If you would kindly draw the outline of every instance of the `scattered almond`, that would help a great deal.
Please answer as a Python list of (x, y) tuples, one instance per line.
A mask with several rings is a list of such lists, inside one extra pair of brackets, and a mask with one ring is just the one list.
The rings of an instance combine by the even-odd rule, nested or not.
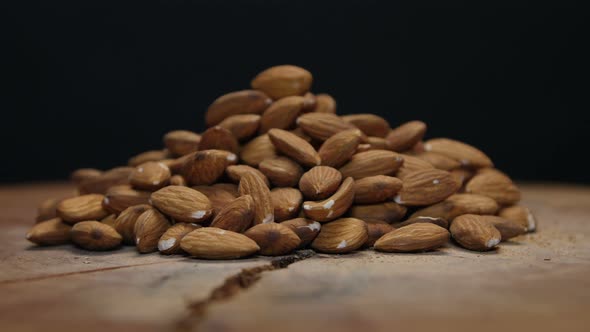
[(366, 224), (361, 220), (353, 218), (341, 218), (323, 225), (318, 235), (312, 243), (312, 248), (320, 252), (325, 253), (339, 254), (346, 253), (359, 249), (368, 239), (368, 233)]
[(210, 200), (200, 192), (191, 188), (179, 186), (167, 186), (151, 194), (151, 204), (163, 213), (177, 221), (192, 223), (202, 223), (211, 217), (213, 210)]
[(182, 223), (177, 223), (166, 230), (162, 235), (158, 241), (158, 245), (157, 246), (160, 253), (168, 255), (175, 254), (181, 254), (182, 250), (180, 246), (181, 241), (184, 236), (196, 229), (202, 227), (196, 224)]
[(155, 209), (148, 209), (139, 216), (136, 221), (134, 227), (135, 243), (137, 250), (141, 253), (148, 253), (156, 251), (158, 248), (158, 243), (160, 238), (167, 230), (170, 226), (170, 223), (164, 215)]
[(108, 211), (104, 209), (102, 204), (104, 196), (100, 194), (89, 194), (66, 199), (62, 201), (56, 207), (57, 215), (63, 219), (65, 223), (73, 224), (81, 221), (101, 219), (109, 215)]
[(261, 255), (272, 256), (278, 256), (287, 254), (291, 252), (300, 245), (301, 239), (288, 227), (278, 223), (268, 223), (264, 224), (259, 224), (247, 230), (244, 234), (256, 242), (260, 248), (259, 252)]
[(382, 175), (366, 177), (355, 181), (354, 188), (355, 195), (354, 202), (357, 204), (367, 204), (378, 203), (393, 199), (393, 198), (403, 186), (402, 181), (394, 177)]
[(310, 72), (302, 68), (291, 65), (282, 65), (269, 68), (261, 72), (250, 82), (253, 89), (260, 90), (262, 91), (275, 100), (290, 96), (300, 96), (305, 94), (310, 89), (312, 82), (312, 76)]
[(168, 185), (171, 175), (170, 169), (164, 164), (160, 162), (155, 162), (147, 162), (140, 165), (130, 174), (130, 182), (133, 187), (137, 189), (144, 190), (154, 191)]
[(98, 251), (101, 250), (111, 250), (119, 247), (122, 241), (121, 235), (114, 230), (116, 229), (97, 221), (83, 221), (75, 224), (71, 229), (71, 238), (72, 242), (85, 249)]
[(480, 215), (467, 214), (457, 217), (452, 223), (450, 229), (453, 239), (463, 247), (470, 250), (481, 251), (485, 251), (492, 250), (502, 240), (500, 232), (490, 223), (483, 221)]
[(450, 235), (446, 229), (431, 223), (416, 223), (394, 230), (384, 235), (375, 242), (374, 246), (376, 250), (387, 252), (405, 252), (428, 251), (436, 249), (448, 242)]
[(38, 223), (33, 226), (26, 235), (26, 239), (35, 244), (44, 246), (65, 244), (70, 242), (71, 237), (70, 233), (71, 225), (64, 223), (61, 218), (53, 218), (51, 219), (45, 220)]
[(245, 235), (214, 227), (204, 227), (195, 230), (184, 236), (181, 241), (181, 248), (193, 257), (208, 259), (235, 259), (252, 255), (257, 252), (260, 248), (256, 243)]
[(317, 166), (300, 176), (299, 183), (299, 188), (306, 198), (310, 200), (318, 200), (325, 199), (334, 194), (341, 184), (342, 176), (340, 172), (332, 167), (324, 166)]
[(254, 216), (255, 203), (251, 195), (244, 195), (237, 198), (227, 204), (217, 213), (210, 226), (235, 232), (242, 233), (251, 226)]
[(281, 222), (281, 224), (286, 226), (290, 228), (300, 238), (301, 242), (299, 248), (305, 247), (309, 245), (316, 237), (318, 235), (321, 228), (321, 224), (319, 222), (304, 218), (295, 218)]

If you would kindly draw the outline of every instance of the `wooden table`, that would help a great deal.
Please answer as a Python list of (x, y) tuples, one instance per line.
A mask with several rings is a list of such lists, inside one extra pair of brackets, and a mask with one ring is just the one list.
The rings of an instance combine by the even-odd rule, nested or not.
[(67, 246), (40, 248), (30, 245), (23, 236), (33, 222), (36, 205), (45, 198), (66, 195), (74, 190), (66, 184), (39, 184), (0, 187), (0, 331), (181, 331), (191, 330), (206, 331), (403, 331), (426, 330), (481, 331), (514, 331), (520, 328), (529, 331), (590, 331), (590, 188), (550, 184), (523, 184), (524, 203), (533, 209), (539, 221), (539, 231), (503, 244), (497, 252), (485, 253), (470, 252), (451, 245), (441, 251), (421, 254), (384, 254), (368, 251), (345, 255), (317, 255), (304, 259), (305, 251), (295, 263), (288, 257), (275, 259), (276, 269), (269, 268), (273, 258), (260, 257), (234, 261), (205, 261), (179, 257), (165, 257), (158, 254), (140, 255), (130, 247), (114, 252), (94, 253)]

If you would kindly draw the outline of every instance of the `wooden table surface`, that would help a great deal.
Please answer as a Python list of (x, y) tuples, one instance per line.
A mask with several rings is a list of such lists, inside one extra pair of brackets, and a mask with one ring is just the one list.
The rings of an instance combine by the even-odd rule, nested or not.
[(192, 331), (413, 331), (426, 330), (481, 331), (513, 331), (519, 328), (529, 331), (590, 331), (590, 188), (552, 184), (523, 184), (524, 204), (530, 206), (539, 221), (538, 232), (518, 238), (504, 244), (496, 252), (482, 253), (466, 251), (451, 244), (438, 252), (418, 254), (385, 254), (367, 251), (344, 255), (316, 255), (303, 259), (304, 252), (296, 260), (259, 257), (233, 261), (205, 261), (176, 256), (167, 257), (156, 254), (140, 255), (131, 247), (112, 252), (94, 253), (67, 246), (38, 248), (27, 242), (24, 235), (33, 222), (37, 204), (45, 198), (67, 196), (74, 188), (64, 184), (0, 186), (0, 331)]

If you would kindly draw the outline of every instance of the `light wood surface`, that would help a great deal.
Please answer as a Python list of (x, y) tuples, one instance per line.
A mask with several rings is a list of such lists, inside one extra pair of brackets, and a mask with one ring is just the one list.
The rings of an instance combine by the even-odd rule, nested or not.
[(489, 331), (522, 329), (528, 331), (589, 331), (590, 325), (590, 188), (552, 184), (522, 184), (525, 204), (531, 207), (539, 221), (539, 231), (501, 245), (498, 251), (487, 253), (468, 252), (451, 244), (438, 252), (420, 254), (384, 254), (368, 251), (345, 255), (319, 255), (294, 263), (286, 268), (261, 273), (259, 281), (225, 299), (203, 305), (204, 311), (191, 320), (191, 306), (205, 299), (230, 276), (238, 275), (242, 269), (269, 265), (271, 258), (259, 257), (234, 261), (205, 261), (176, 256), (166, 257), (158, 254), (140, 255), (129, 247), (114, 252), (94, 253), (67, 246), (38, 248), (28, 243), (23, 236), (34, 221), (36, 205), (45, 198), (67, 196), (74, 190), (69, 185), (49, 183), (0, 187), (0, 298), (0, 331), (174, 331), (184, 329), (199, 331), (415, 331), (425, 330)]

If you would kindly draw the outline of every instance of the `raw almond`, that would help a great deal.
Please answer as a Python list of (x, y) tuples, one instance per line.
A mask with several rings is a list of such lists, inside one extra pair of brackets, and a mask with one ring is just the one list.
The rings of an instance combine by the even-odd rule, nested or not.
[(463, 187), (475, 174), (476, 173), (472, 170), (464, 168), (457, 168), (450, 171), (451, 175), (452, 175), (456, 182), (460, 183)]
[(492, 250), (501, 240), (501, 233), (490, 223), (484, 222), (480, 215), (468, 214), (457, 217), (452, 223), (450, 229), (453, 239), (459, 243), (463, 247), (470, 250), (481, 251), (485, 251)]
[(118, 185), (110, 188), (104, 196), (103, 207), (108, 211), (112, 213), (119, 213), (127, 208), (131, 206), (149, 203), (151, 192), (136, 190), (127, 185)]
[(442, 218), (434, 217), (421, 216), (412, 218), (400, 223), (396, 223), (394, 226), (398, 228), (404, 227), (412, 224), (421, 223), (431, 223), (446, 229), (448, 229), (449, 225), (448, 221)]
[(350, 210), (349, 214), (351, 217), (360, 219), (368, 222), (372, 220), (378, 220), (383, 221), (388, 223), (397, 222), (403, 218), (407, 212), (407, 208), (398, 204), (394, 202), (388, 202), (384, 203), (367, 205), (354, 205)]
[(259, 131), (262, 135), (273, 128), (284, 129), (288, 129), (294, 126), (295, 121), (302, 111), (305, 103), (305, 98), (300, 96), (291, 96), (280, 99), (275, 102), (265, 110), (260, 121), (260, 127)]
[(105, 194), (110, 187), (117, 185), (129, 184), (129, 177), (134, 168), (130, 167), (117, 167), (110, 170), (104, 172), (99, 176), (82, 181), (78, 186), (78, 190), (80, 193), (82, 195), (94, 193), (99, 194)]
[(164, 135), (163, 140), (166, 147), (173, 155), (178, 156), (183, 156), (198, 150), (201, 137), (200, 135), (191, 131), (183, 130), (174, 130)]
[(161, 237), (167, 230), (170, 226), (168, 219), (161, 213), (155, 209), (148, 209), (138, 217), (134, 227), (135, 243), (137, 250), (141, 253), (148, 253), (157, 251), (158, 246), (158, 242)]
[(397, 171), (395, 176), (402, 180), (410, 174), (417, 171), (423, 170), (434, 169), (434, 167), (429, 163), (425, 161), (410, 155), (402, 154), (404, 161), (403, 163)]
[(393, 198), (402, 187), (402, 181), (395, 177), (380, 175), (366, 177), (355, 181), (354, 188), (355, 195), (354, 202), (357, 204), (369, 204), (378, 203), (393, 199)]
[(233, 153), (237, 153), (239, 149), (239, 145), (238, 141), (229, 130), (224, 128), (220, 126), (214, 126), (209, 128), (202, 134), (200, 143), (199, 144), (199, 150), (220, 150), (229, 151)]
[(306, 134), (313, 138), (321, 141), (325, 141), (332, 136), (342, 131), (353, 129), (358, 129), (353, 125), (345, 121), (337, 115), (329, 113), (323, 113), (313, 112), (301, 115), (296, 121), (299, 127), (301, 127)]
[(536, 226), (537, 222), (536, 219), (529, 209), (523, 206), (519, 205), (507, 207), (501, 209), (498, 214), (500, 217), (511, 220), (518, 223), (523, 226), (526, 227), (527, 231), (531, 232), (536, 230)]
[(397, 171), (404, 161), (401, 155), (391, 151), (383, 150), (372, 150), (364, 152), (358, 153), (352, 156), (351, 160), (347, 164), (340, 168), (343, 177), (352, 177), (355, 179), (360, 179), (366, 177), (378, 175), (391, 175)]
[(392, 226), (386, 223), (367, 223), (368, 238), (366, 242), (364, 243), (363, 247), (372, 247), (378, 239), (379, 239), (384, 235), (394, 230)]
[(57, 215), (63, 219), (66, 223), (73, 224), (81, 221), (101, 219), (109, 215), (109, 212), (103, 208), (103, 203), (104, 196), (100, 194), (89, 194), (66, 199), (62, 201), (56, 207)]
[(386, 234), (376, 241), (374, 246), (376, 250), (387, 252), (405, 252), (428, 251), (436, 249), (442, 246), (448, 242), (450, 235), (446, 229), (431, 223), (416, 223), (392, 231)]
[(268, 134), (277, 151), (281, 152), (294, 160), (304, 166), (312, 167), (320, 164), (321, 159), (316, 150), (307, 142), (294, 134), (284, 130), (278, 129), (271, 129)]
[(425, 123), (420, 121), (411, 121), (406, 123), (405, 123), (394, 129), (389, 132), (386, 137), (390, 147), (393, 151), (402, 152), (409, 150), (420, 141), (422, 140), (426, 131), (427, 127)]
[(223, 175), (226, 168), (229, 165), (235, 164), (237, 160), (237, 156), (230, 152), (219, 150), (206, 150), (196, 152), (193, 157), (185, 161), (183, 168), (182, 175), (190, 185), (208, 185), (214, 183)]
[(466, 184), (465, 191), (469, 193), (479, 194), (493, 198), (499, 205), (512, 205), (520, 201), (521, 195), (519, 190), (509, 177), (503, 173), (497, 170), (480, 171)]
[(312, 243), (312, 248), (319, 252), (337, 254), (347, 253), (355, 250), (361, 247), (368, 239), (367, 227), (365, 223), (361, 220), (353, 218), (341, 218), (323, 225), (318, 235)]
[(170, 177), (169, 183), (170, 185), (181, 186), (187, 186), (187, 183), (183, 176), (178, 174)]
[(253, 173), (245, 173), (241, 178), (239, 185), (239, 191), (240, 195), (251, 195), (255, 202), (256, 202), (254, 210), (254, 224), (269, 223), (274, 222), (274, 210), (269, 189), (261, 178)]
[(306, 198), (310, 200), (320, 200), (325, 199), (334, 194), (341, 184), (342, 176), (340, 172), (332, 167), (324, 166), (316, 166), (311, 169), (300, 177), (299, 182), (299, 188)]
[(389, 144), (387, 140), (383, 138), (379, 137), (369, 136), (367, 138), (367, 143), (370, 147), (366, 150), (390, 150)]
[(123, 242), (126, 244), (135, 244), (135, 235), (134, 231), (136, 222), (140, 215), (146, 211), (153, 208), (151, 206), (146, 204), (141, 204), (143, 205), (138, 205), (129, 207), (120, 213), (116, 219), (113, 227), (123, 238)]
[(435, 169), (429, 169), (412, 172), (403, 178), (403, 187), (394, 199), (396, 203), (409, 206), (419, 206), (428, 205), (440, 202), (456, 192), (459, 188), (459, 184), (452, 177), (449, 172)]
[(171, 175), (170, 169), (164, 163), (151, 161), (139, 165), (130, 175), (130, 183), (135, 189), (154, 191), (168, 185)]
[(347, 115), (340, 117), (345, 121), (352, 124), (359, 129), (368, 136), (373, 136), (377, 137), (382, 138), (386, 137), (391, 129), (388, 122), (383, 118), (373, 114), (363, 113), (365, 114), (359, 114)]
[(211, 203), (214, 211), (214, 216), (218, 213), (224, 208), (240, 194), (235, 191), (229, 191), (225, 188), (220, 187), (216, 185), (211, 186), (195, 186), (191, 188), (198, 191), (207, 197)]
[(317, 104), (316, 98), (314, 94), (310, 92), (308, 92), (303, 95), (304, 101), (302, 112), (309, 112), (314, 111), (315, 108)]
[(318, 94), (315, 96), (316, 104), (315, 109), (314, 107), (314, 112), (321, 113), (330, 113), (335, 114), (337, 106), (336, 102), (334, 98), (328, 94), (322, 93), (323, 94)]
[(245, 145), (243, 147), (240, 154), (240, 157), (244, 163), (251, 166), (256, 167), (264, 160), (269, 158), (273, 158), (277, 156), (277, 152), (274, 145), (267, 134), (256, 137)]
[(427, 162), (433, 166), (438, 169), (449, 171), (460, 167), (462, 165), (458, 161), (454, 159), (438, 153), (424, 151), (413, 156)]
[(279, 222), (296, 217), (299, 213), (301, 204), (303, 200), (303, 197), (300, 191), (294, 188), (275, 188), (270, 191), (272, 203), (274, 208), (275, 221)]
[(310, 89), (312, 82), (312, 74), (303, 68), (291, 65), (282, 65), (269, 68), (259, 73), (251, 82), (251, 88), (262, 91), (275, 100), (290, 96), (300, 96), (305, 94)]
[(194, 230), (202, 226), (196, 224), (182, 223), (177, 223), (167, 229), (158, 241), (158, 250), (160, 253), (169, 255), (174, 254), (181, 254), (182, 252), (180, 245), (182, 238)]
[(171, 157), (170, 151), (166, 149), (160, 150), (152, 150), (143, 152), (136, 155), (132, 157), (128, 160), (128, 165), (132, 167), (136, 167), (144, 163), (152, 161), (161, 161)]
[(226, 94), (216, 99), (209, 107), (205, 116), (207, 126), (214, 126), (231, 116), (242, 114), (261, 114), (273, 101), (264, 93), (260, 91), (250, 90), (244, 90)]
[(288, 158), (284, 157), (277, 157), (275, 158), (270, 158), (263, 161), (259, 164), (259, 169), (272, 183), (274, 185), (278, 187), (292, 187), (296, 186), (303, 173), (303, 170), (299, 164)]
[(83, 221), (74, 225), (71, 229), (71, 238), (72, 242), (85, 249), (94, 251), (111, 250), (119, 247), (122, 241), (121, 235), (114, 230), (116, 229), (97, 221)]
[(216, 189), (220, 189), (229, 193), (235, 197), (238, 197), (239, 195), (238, 185), (233, 183), (217, 183), (211, 186)]
[(151, 199), (152, 205), (165, 214), (175, 220), (190, 223), (202, 223), (211, 217), (213, 210), (210, 200), (200, 192), (191, 188), (180, 186), (167, 186), (151, 194)]
[(256, 242), (260, 248), (259, 252), (261, 255), (272, 256), (278, 256), (288, 254), (297, 248), (300, 244), (301, 240), (290, 228), (284, 225), (276, 223), (268, 223), (264, 224), (259, 224), (247, 230), (244, 234), (245, 235)]
[(322, 165), (336, 168), (340, 167), (349, 161), (351, 157), (355, 154), (358, 146), (361, 140), (361, 131), (358, 129), (353, 129), (351, 130), (346, 130), (338, 133), (329, 138), (323, 143), (318, 152), (320, 156)]
[(255, 203), (251, 195), (244, 195), (230, 202), (217, 213), (211, 224), (211, 227), (215, 227), (239, 233), (243, 232), (251, 226), (254, 216)]
[(100, 170), (92, 168), (82, 168), (76, 170), (70, 175), (70, 179), (76, 186), (83, 182), (87, 180), (96, 178), (100, 176), (103, 172)]
[(281, 224), (286, 226), (290, 228), (300, 238), (301, 242), (298, 248), (303, 248), (308, 246), (316, 237), (318, 235), (321, 228), (321, 224), (316, 221), (304, 218), (295, 218), (281, 222)]
[(456, 160), (461, 163), (461, 165), (475, 168), (492, 167), (493, 164), (489, 157), (475, 147), (462, 142), (446, 138), (439, 138), (435, 139), (431, 139), (424, 144), (425, 151), (435, 152), (446, 156)]
[(228, 117), (218, 124), (219, 126), (228, 130), (232, 133), (234, 137), (240, 141), (247, 139), (254, 135), (257, 132), (260, 125), (261, 116), (256, 114), (243, 114), (241, 115), (236, 115)]
[(26, 239), (35, 244), (44, 246), (47, 245), (58, 245), (70, 242), (71, 236), (70, 234), (71, 226), (63, 222), (61, 218), (53, 218), (38, 223), (33, 226), (26, 235)]
[(204, 227), (195, 230), (184, 236), (181, 242), (181, 248), (192, 256), (197, 258), (212, 259), (234, 259), (249, 256), (255, 253), (260, 249), (256, 242), (252, 240), (245, 235), (214, 227)]
[(527, 228), (520, 224), (511, 220), (496, 216), (488, 215), (483, 215), (479, 217), (483, 221), (491, 224), (501, 233), (502, 242), (512, 238), (527, 233)]
[(306, 201), (303, 205), (303, 210), (306, 216), (311, 219), (322, 222), (333, 220), (343, 215), (350, 207), (354, 199), (354, 180), (349, 177), (344, 180), (337, 191), (331, 196), (325, 200), (317, 202), (313, 201)]
[(117, 216), (116, 214), (112, 214), (100, 220), (101, 223), (105, 224), (114, 228)]
[(264, 181), (266, 185), (270, 187), (270, 183), (266, 175), (259, 170), (253, 167), (246, 165), (232, 165), (227, 167), (225, 171), (229, 179), (238, 184), (242, 176), (246, 173), (253, 173), (260, 177)]
[(57, 217), (57, 210), (56, 210), (58, 205), (62, 199), (49, 198), (51, 199), (44, 200), (37, 208), (37, 213), (36, 222), (39, 222), (55, 218)]

